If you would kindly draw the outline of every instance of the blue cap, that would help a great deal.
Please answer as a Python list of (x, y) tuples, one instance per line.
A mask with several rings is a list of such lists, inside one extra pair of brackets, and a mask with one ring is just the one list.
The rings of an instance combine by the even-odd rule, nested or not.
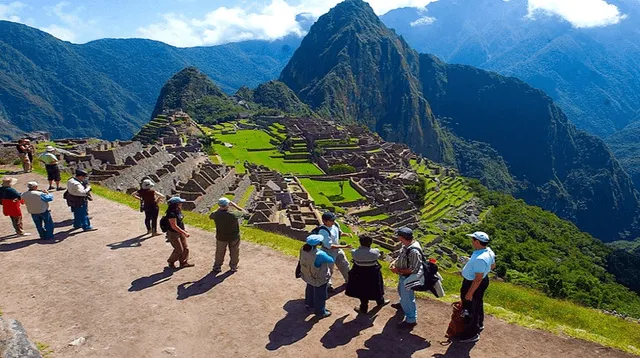
[(223, 197), (219, 199), (218, 204), (221, 207), (228, 207), (231, 202), (231, 200), (225, 197)]
[(306, 243), (312, 246), (316, 246), (323, 242), (324, 237), (322, 235), (317, 234), (313, 235), (307, 236)]
[(413, 239), (413, 232), (410, 228), (406, 227), (402, 227), (397, 231), (397, 235), (409, 240)]
[(336, 220), (336, 216), (335, 213), (328, 211), (324, 213), (323, 212), (322, 219), (324, 221), (334, 221)]
[(186, 202), (186, 200), (179, 197), (173, 197), (168, 200), (169, 205), (170, 204), (177, 204)]
[(485, 232), (477, 231), (479, 232), (475, 232), (472, 234), (467, 234), (467, 236), (471, 237), (479, 241), (484, 243), (488, 243), (490, 240), (489, 236)]

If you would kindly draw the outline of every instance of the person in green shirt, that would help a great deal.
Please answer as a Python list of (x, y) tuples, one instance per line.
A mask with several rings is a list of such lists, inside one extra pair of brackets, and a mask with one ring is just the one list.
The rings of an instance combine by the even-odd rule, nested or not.
[(47, 173), (47, 178), (49, 182), (49, 186), (48, 190), (54, 190), (53, 182), (56, 181), (56, 191), (65, 190), (60, 185), (61, 178), (59, 166), (58, 167), (59, 162), (58, 157), (54, 154), (55, 148), (51, 146), (47, 146), (45, 152), (41, 155), (40, 155), (39, 159), (45, 166)]
[[(216, 248), (215, 259), (213, 267), (213, 272), (217, 273), (221, 272), (221, 268), (226, 254), (227, 247), (229, 248), (230, 254), (230, 266), (232, 273), (238, 270), (239, 257), (240, 231), (239, 220), (248, 212), (227, 198), (223, 197), (218, 200), (219, 209), (209, 216), (215, 221), (216, 229)], [(230, 208), (236, 209), (231, 212)]]

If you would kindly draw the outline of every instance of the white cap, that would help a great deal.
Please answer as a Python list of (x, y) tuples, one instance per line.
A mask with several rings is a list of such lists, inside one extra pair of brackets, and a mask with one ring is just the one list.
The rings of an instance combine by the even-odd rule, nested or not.
[(38, 187), (38, 183), (34, 181), (31, 181), (27, 183), (27, 187), (31, 189)]
[(149, 189), (154, 187), (155, 185), (155, 183), (149, 179), (146, 179), (142, 181), (141, 188), (144, 189)]
[(488, 243), (490, 240), (489, 236), (485, 232), (477, 231), (479, 232), (475, 232), (472, 234), (467, 234), (467, 236), (472, 237), (477, 240), (484, 243)]
[(49, 145), (50, 146), (46, 146), (45, 150), (48, 152), (52, 152), (56, 150), (54, 147)]

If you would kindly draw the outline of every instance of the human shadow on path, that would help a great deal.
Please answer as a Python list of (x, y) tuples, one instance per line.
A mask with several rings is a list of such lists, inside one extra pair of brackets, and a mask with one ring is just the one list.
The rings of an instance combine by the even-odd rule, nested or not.
[[(56, 233), (55, 232), (53, 240), (43, 240), (38, 237), (37, 234), (34, 236), (27, 236), (32, 239), (8, 243), (0, 244), (0, 252), (8, 252), (17, 250), (25, 248), (35, 244), (43, 245), (47, 245), (56, 244), (61, 242), (73, 235), (77, 234), (73, 229), (65, 231)], [(8, 240), (14, 238), (23, 238), (23, 236), (19, 236), (14, 234), (0, 238), (0, 242)]]
[(351, 340), (359, 335), (361, 331), (374, 326), (374, 323), (378, 315), (372, 316), (359, 314), (355, 319), (345, 323), (345, 319), (350, 315), (346, 315), (337, 319), (330, 327), (328, 332), (322, 337), (320, 341), (326, 349), (332, 349), (341, 346), (347, 345)]
[(55, 222), (54, 224), (54, 228), (61, 228), (65, 227), (70, 226), (73, 224), (73, 219), (69, 219), (59, 222)]
[(337, 287), (332, 290), (328, 291), (328, 298), (326, 299), (329, 299), (345, 291), (346, 291), (346, 284), (343, 284)]
[(382, 332), (369, 338), (364, 344), (365, 349), (359, 349), (356, 351), (358, 358), (374, 358), (383, 357), (406, 358), (410, 358), (417, 352), (430, 347), (430, 342), (423, 338), (413, 334), (408, 330), (395, 327), (403, 318), (402, 312), (398, 311), (395, 316), (389, 319), (385, 325)]
[(475, 347), (475, 343), (462, 343), (453, 341), (449, 346), (447, 350), (444, 354), (435, 354), (431, 357), (436, 358), (470, 358), (470, 351)]
[(143, 290), (157, 285), (170, 280), (174, 272), (172, 268), (165, 267), (163, 271), (161, 272), (139, 278), (131, 282), (131, 287), (127, 290), (130, 292), (134, 292)]
[(179, 285), (177, 289), (177, 300), (183, 300), (193, 296), (201, 295), (209, 291), (219, 284), (223, 282), (227, 278), (231, 276), (235, 272), (228, 271), (223, 274), (219, 276), (217, 272), (211, 272), (197, 281), (193, 282), (186, 282)]
[[(274, 351), (284, 346), (291, 345), (306, 337), (312, 328), (319, 320), (313, 313), (308, 311), (306, 307), (303, 299), (289, 300), (282, 308), (288, 313), (279, 321), (278, 321), (269, 335), (269, 342), (265, 348), (270, 351)], [(309, 315), (314, 315), (308, 320)]]
[(122, 241), (109, 244), (105, 245), (111, 248), (111, 250), (115, 250), (125, 248), (130, 248), (137, 247), (141, 246), (141, 243), (151, 238), (152, 236), (145, 238), (146, 234), (144, 234)]

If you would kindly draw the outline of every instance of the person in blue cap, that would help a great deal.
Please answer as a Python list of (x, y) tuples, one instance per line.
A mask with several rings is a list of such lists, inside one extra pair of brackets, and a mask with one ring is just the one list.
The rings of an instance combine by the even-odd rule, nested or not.
[(460, 337), (462, 343), (477, 342), (480, 338), (481, 331), (484, 330), (484, 319), (483, 300), (484, 294), (489, 285), (489, 279), (488, 275), (491, 270), (495, 268), (495, 254), (488, 245), (490, 241), (489, 236), (484, 232), (479, 231), (468, 235), (472, 240), (474, 251), (468, 262), (464, 266), (462, 271), (463, 281), (460, 296), (462, 300), (464, 309), (470, 313), (465, 322), (465, 331)]
[[(218, 202), (219, 208), (209, 216), (215, 221), (216, 229), (216, 250), (213, 268), (213, 272), (221, 272), (221, 267), (224, 261), (228, 246), (230, 254), (230, 270), (235, 273), (238, 269), (240, 245), (240, 229), (239, 220), (248, 212), (226, 197), (221, 197)], [(237, 209), (232, 211), (230, 208)]]
[(331, 277), (330, 265), (334, 264), (334, 259), (324, 251), (319, 249), (318, 246), (323, 243), (323, 235), (311, 235), (307, 237), (306, 242), (301, 249), (299, 257), (301, 278), (306, 282), (305, 299), (306, 309), (313, 310), (317, 318), (325, 318), (330, 316), (331, 312), (326, 309), (326, 301), (328, 297), (328, 284)]
[(398, 257), (391, 266), (391, 271), (399, 275), (398, 292), (401, 301), (391, 306), (404, 311), (404, 320), (398, 324), (398, 328), (406, 328), (411, 329), (417, 325), (417, 308), (415, 298), (415, 292), (410, 288), (406, 287), (405, 282), (411, 275), (420, 275), (422, 268), (422, 250), (418, 241), (414, 239), (413, 232), (410, 228), (402, 227), (397, 231), (397, 238), (402, 244)]
[(182, 204), (187, 201), (179, 197), (172, 197), (167, 202), (168, 204), (168, 208), (165, 215), (168, 220), (169, 224), (167, 232), (167, 238), (173, 248), (173, 250), (168, 260), (168, 267), (174, 269), (176, 268), (175, 263), (179, 262), (179, 268), (193, 267), (195, 265), (188, 262), (189, 255), (189, 251), (186, 239), (190, 236), (186, 229), (183, 221), (184, 217), (182, 210)]
[[(340, 245), (340, 239), (343, 233), (339, 225), (336, 221), (336, 215), (332, 212), (327, 211), (322, 216), (322, 220), (323, 224), (318, 233), (323, 236), (322, 249), (331, 256), (343, 277), (346, 283), (348, 283), (350, 266), (343, 249), (352, 249), (351, 245)], [(329, 291), (334, 291), (331, 282), (329, 282)], [(334, 265), (330, 265), (331, 272), (333, 273)]]

